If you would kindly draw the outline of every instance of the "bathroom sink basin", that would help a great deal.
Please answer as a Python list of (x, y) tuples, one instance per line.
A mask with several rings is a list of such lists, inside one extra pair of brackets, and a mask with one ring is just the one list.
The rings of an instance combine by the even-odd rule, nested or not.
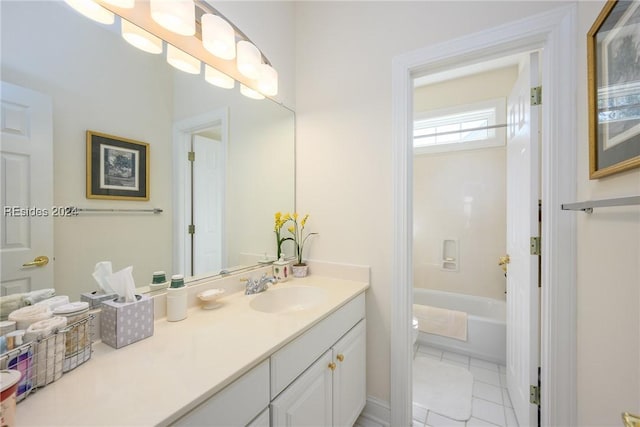
[(307, 286), (292, 286), (283, 288), (272, 288), (264, 292), (257, 295), (250, 303), (250, 307), (255, 310), (267, 313), (286, 313), (307, 310), (321, 304), (327, 300), (327, 295), (325, 289)]

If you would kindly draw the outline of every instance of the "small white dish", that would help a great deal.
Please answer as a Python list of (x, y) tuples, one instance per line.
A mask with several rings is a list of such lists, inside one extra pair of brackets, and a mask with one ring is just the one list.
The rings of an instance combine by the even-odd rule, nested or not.
[(202, 302), (202, 308), (207, 310), (217, 308), (222, 304), (218, 301), (217, 301), (220, 296), (225, 293), (225, 290), (220, 288), (214, 288), (216, 289), (211, 289), (203, 291), (197, 294), (197, 296)]

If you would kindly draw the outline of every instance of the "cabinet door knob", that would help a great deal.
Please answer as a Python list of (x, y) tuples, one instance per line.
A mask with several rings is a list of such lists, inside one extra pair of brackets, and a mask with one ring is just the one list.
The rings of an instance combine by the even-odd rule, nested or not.
[(335, 370), (336, 366), (337, 365), (333, 362), (330, 362), (328, 366), (332, 371)]
[(338, 354), (336, 357), (338, 361), (342, 362), (343, 360), (344, 362), (344, 355), (342, 354)]

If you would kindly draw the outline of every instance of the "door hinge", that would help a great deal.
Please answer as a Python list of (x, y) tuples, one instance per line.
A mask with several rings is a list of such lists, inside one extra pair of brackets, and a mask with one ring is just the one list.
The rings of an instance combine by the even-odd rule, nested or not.
[(195, 234), (195, 225), (192, 224), (188, 226), (188, 234), (192, 234), (191, 235)]
[(540, 237), (531, 237), (530, 240), (530, 254), (533, 255), (541, 255), (541, 244)]
[(530, 92), (531, 96), (531, 106), (541, 105), (542, 103), (542, 86), (532, 87)]
[(189, 153), (188, 151), (188, 161), (193, 162), (195, 161), (195, 153), (194, 151), (190, 151)]
[(540, 389), (538, 386), (530, 385), (530, 402), (531, 404), (540, 405)]

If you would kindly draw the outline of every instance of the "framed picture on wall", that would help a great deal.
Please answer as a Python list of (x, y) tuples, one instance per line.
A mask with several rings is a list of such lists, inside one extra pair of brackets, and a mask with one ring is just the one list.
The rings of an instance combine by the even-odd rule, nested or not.
[(587, 42), (589, 112), (590, 178), (595, 179), (604, 177), (640, 166), (640, 2), (608, 0), (588, 33)]
[(149, 200), (149, 145), (146, 143), (87, 130), (86, 137), (86, 166), (87, 170), (86, 197), (96, 199), (129, 200)]

